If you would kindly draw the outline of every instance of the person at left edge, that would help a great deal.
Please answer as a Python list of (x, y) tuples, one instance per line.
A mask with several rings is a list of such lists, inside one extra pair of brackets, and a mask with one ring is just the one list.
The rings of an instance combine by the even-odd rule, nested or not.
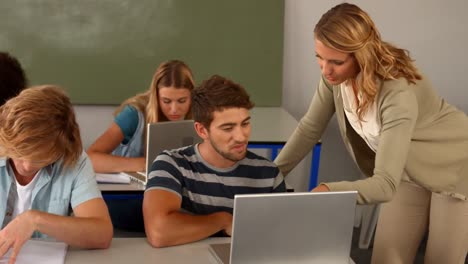
[(27, 86), (28, 82), (26, 75), (18, 59), (9, 53), (0, 51), (0, 106), (4, 104), (7, 100), (17, 95)]
[[(17, 96), (9, 100), (0, 109), (0, 180), (0, 257), (6, 254), (7, 250), (12, 249), (10, 263), (14, 263), (18, 253), (25, 242), (31, 238), (53, 238), (74, 246), (84, 248), (109, 248), (112, 239), (113, 231), (108, 211), (97, 185), (91, 163), (86, 154), (83, 152), (79, 129), (71, 102), (63, 90), (55, 86), (45, 85), (25, 89)], [(71, 217), (70, 207), (73, 213)]]

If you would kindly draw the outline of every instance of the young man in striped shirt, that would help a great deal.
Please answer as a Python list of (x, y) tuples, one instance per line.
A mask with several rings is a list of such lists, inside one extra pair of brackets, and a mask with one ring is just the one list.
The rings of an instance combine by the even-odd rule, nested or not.
[(233, 204), (234, 194), (284, 192), (286, 189), (283, 176), (274, 164), (266, 159), (248, 151), (247, 146), (251, 130), (249, 110), (254, 106), (243, 87), (225, 78), (216, 75), (208, 79), (192, 92), (192, 111), (195, 122), (195, 128), (199, 136), (203, 139), (202, 143), (184, 148), (166, 151), (159, 155), (153, 163), (144, 197), (143, 209), (146, 233), (150, 244), (155, 247), (163, 247), (187, 243), (206, 238), (221, 231), (231, 236)]

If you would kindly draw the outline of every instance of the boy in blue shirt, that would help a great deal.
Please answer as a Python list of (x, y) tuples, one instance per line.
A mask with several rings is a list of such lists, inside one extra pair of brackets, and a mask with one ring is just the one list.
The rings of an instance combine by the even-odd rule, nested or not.
[[(30, 237), (39, 238), (51, 237), (73, 246), (85, 248), (108, 248), (111, 242), (113, 231), (108, 211), (97, 185), (91, 162), (83, 151), (79, 129), (70, 100), (60, 88), (46, 85), (26, 89), (0, 107), (0, 206), (0, 257), (12, 248), (11, 262), (14, 261), (22, 246)], [(74, 217), (70, 217), (70, 207)]]

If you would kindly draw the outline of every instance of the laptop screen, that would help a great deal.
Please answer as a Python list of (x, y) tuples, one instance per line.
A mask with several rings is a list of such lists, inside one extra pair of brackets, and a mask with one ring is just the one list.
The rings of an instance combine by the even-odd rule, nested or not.
[(150, 123), (147, 125), (146, 152), (146, 169), (145, 174), (151, 170), (151, 166), (157, 155), (166, 150), (174, 149), (198, 143), (202, 141), (194, 129), (194, 120), (183, 120), (181, 121), (170, 121), (166, 122)]
[(235, 195), (234, 208), (233, 233), (230, 254), (230, 264), (243, 263), (349, 263), (350, 251), (354, 220), (357, 192), (292, 193), (244, 195)]
[(147, 176), (147, 172), (151, 170), (151, 166), (157, 155), (166, 150), (174, 149), (198, 143), (202, 141), (194, 129), (194, 120), (183, 120), (181, 121), (173, 121), (153, 123), (147, 124), (146, 143), (146, 171), (140, 172), (125, 172), (131, 179), (140, 183), (146, 185), (148, 179)]

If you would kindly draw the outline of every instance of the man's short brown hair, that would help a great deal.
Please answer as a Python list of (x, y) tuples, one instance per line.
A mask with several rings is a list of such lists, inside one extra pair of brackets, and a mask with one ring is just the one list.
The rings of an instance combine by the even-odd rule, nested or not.
[(250, 98), (245, 89), (240, 85), (228, 79), (217, 75), (215, 75), (207, 80), (203, 81), (201, 85), (192, 91), (192, 113), (195, 122), (199, 122), (204, 126), (209, 129), (210, 125), (213, 120), (213, 113), (216, 111), (221, 111), (227, 108), (240, 108), (251, 109), (254, 105), (250, 100)]

